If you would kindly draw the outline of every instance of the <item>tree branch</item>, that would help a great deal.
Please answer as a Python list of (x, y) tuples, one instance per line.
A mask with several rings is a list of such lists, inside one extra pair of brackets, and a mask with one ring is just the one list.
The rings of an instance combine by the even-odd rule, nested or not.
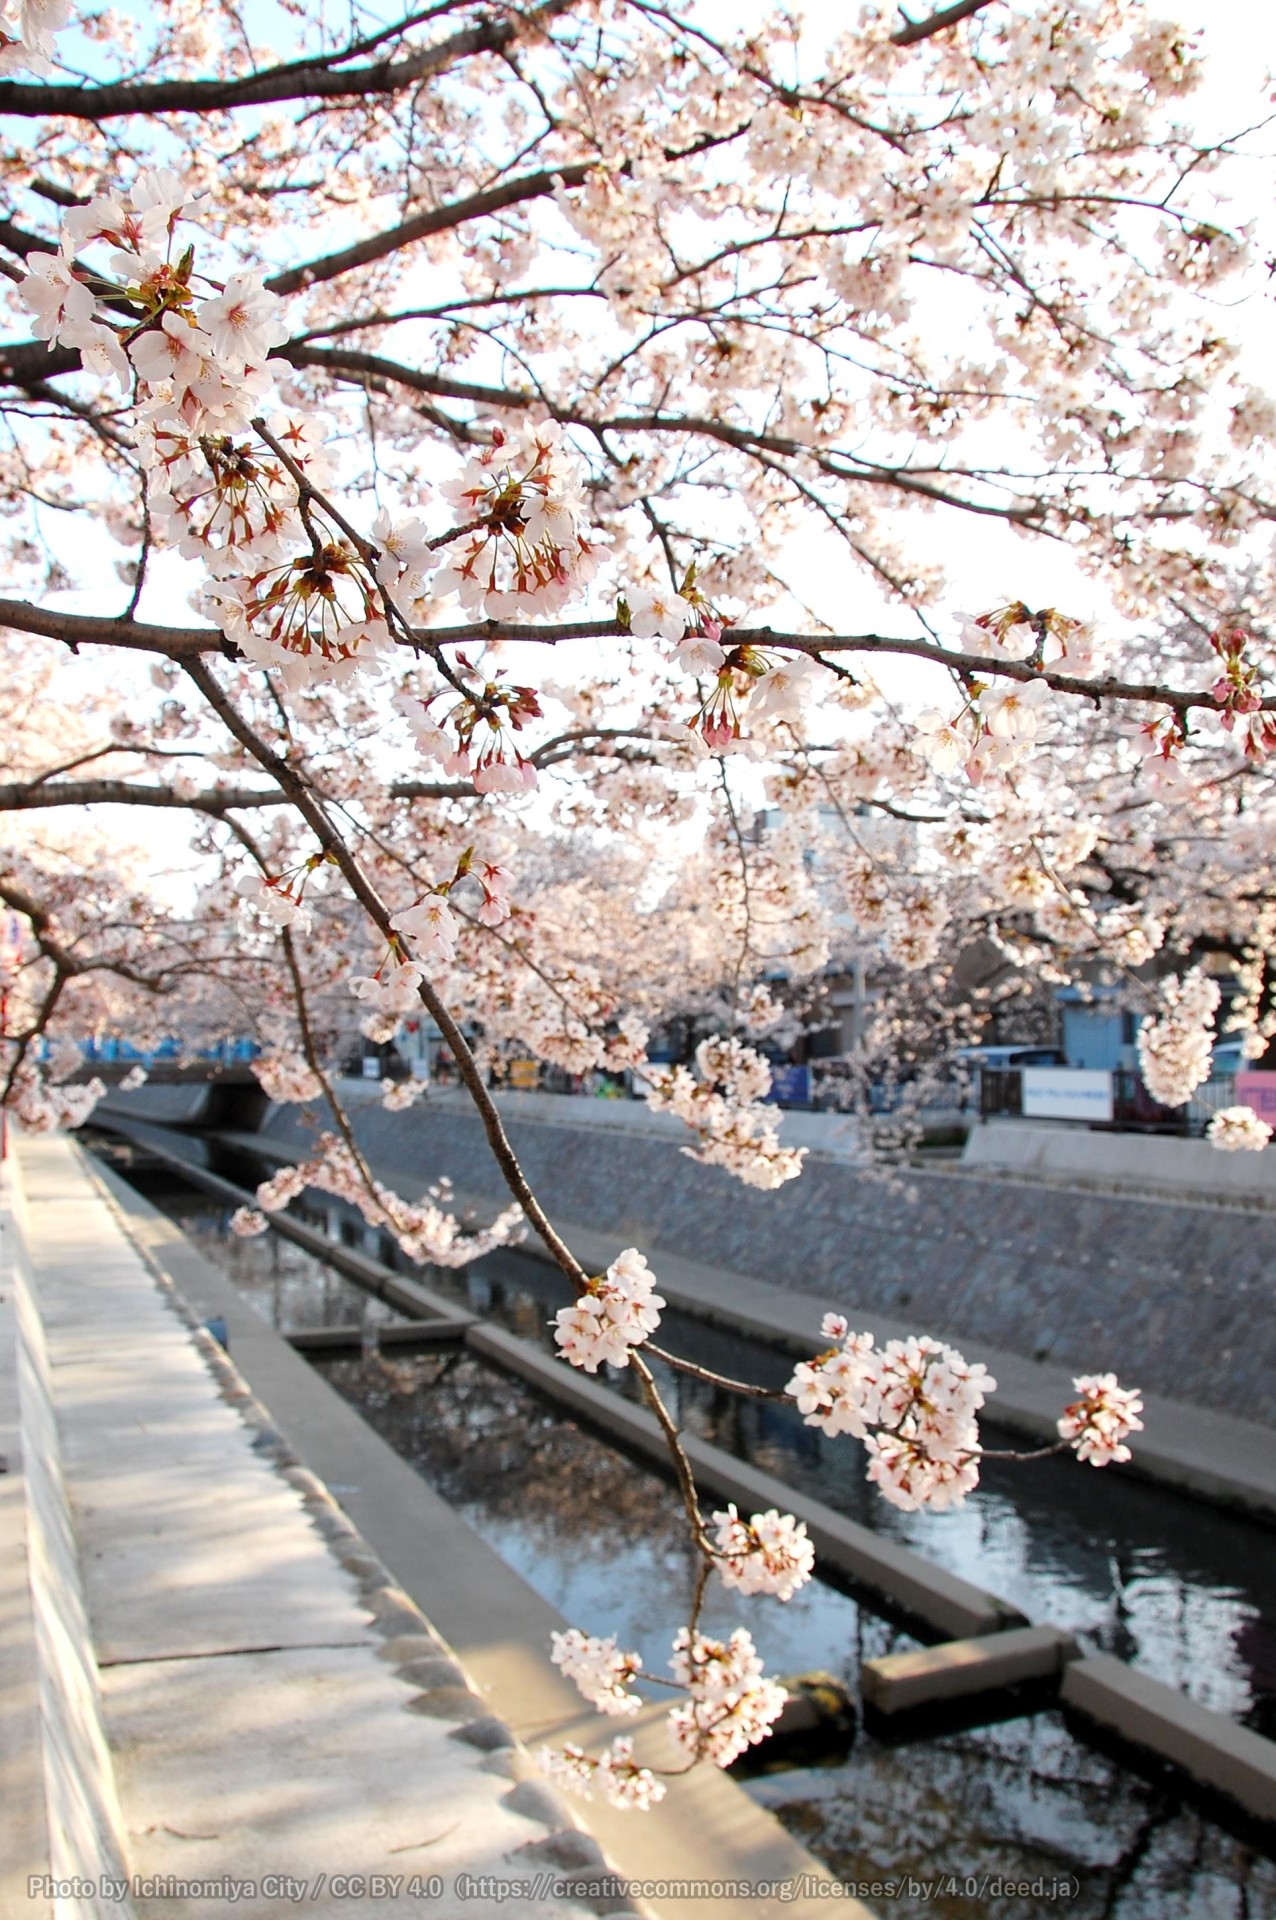
[(955, 3), (919, 21), (908, 23), (891, 36), (891, 44), (903, 47), (914, 45), (958, 23), (982, 10), (992, 0), (955, 0)]
[[(942, 666), (964, 679), (992, 677), (1026, 682), (1042, 678), (1052, 690), (1090, 700), (1096, 705), (1116, 701), (1162, 705), (1182, 714), (1192, 710), (1225, 711), (1211, 690), (1176, 688), (1164, 683), (1125, 681), (1111, 675), (1095, 681), (1030, 663), (959, 652), (927, 640), (870, 634), (821, 637), (763, 627), (728, 629), (730, 644), (802, 652), (820, 662), (827, 653), (883, 654), (921, 658)], [(167, 628), (108, 618), (50, 611), (0, 599), (0, 625), (61, 640), (74, 648), (83, 643), (111, 645), (158, 653), (191, 667), (205, 653), (235, 654), (218, 630)], [(500, 640), (547, 645), (578, 638), (627, 637), (626, 629), (615, 619), (536, 625), (488, 621), (452, 628), (421, 629), (418, 641), (432, 647)], [(1262, 697), (1258, 711), (1276, 711), (1276, 693)]]
[(454, 202), (420, 212), (399, 225), (303, 265), (273, 275), (265, 283), (269, 290), (283, 297), (328, 280), (394, 252), (421, 239), (529, 200), (552, 195), (557, 185), (578, 186), (587, 178), (595, 163), (577, 163), (512, 179)]
[(58, 115), (95, 123), (129, 115), (208, 114), (296, 99), (344, 100), (391, 95), (440, 75), (461, 60), (485, 53), (502, 54), (521, 39), (537, 33), (555, 17), (569, 10), (576, 0), (544, 0), (528, 14), (482, 19), (478, 24), (397, 60), (390, 58), (363, 67), (342, 69), (351, 52), (322, 54), (227, 80), (170, 80), (97, 86), (61, 84), (0, 83), (0, 114), (22, 116)]
[(170, 787), (138, 785), (124, 780), (100, 779), (96, 780), (17, 783), (0, 784), (0, 812), (110, 804), (179, 809), (219, 815), (233, 808), (249, 808), (289, 804), (285, 795), (277, 789), (217, 788), (185, 795)]

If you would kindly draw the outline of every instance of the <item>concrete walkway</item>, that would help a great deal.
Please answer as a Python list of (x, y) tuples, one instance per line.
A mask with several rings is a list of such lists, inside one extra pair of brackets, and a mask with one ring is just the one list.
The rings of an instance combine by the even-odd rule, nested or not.
[[(440, 1639), (401, 1595), (320, 1485), (302, 1469), (282, 1465), (260, 1410), (210, 1337), (193, 1329), (126, 1239), (66, 1140), (23, 1140), (18, 1150), (21, 1186), (8, 1226), (3, 1292), (24, 1291), (23, 1242), (29, 1259), (22, 1462), (36, 1513), (30, 1536), (35, 1609), (46, 1631), (44, 1694), (78, 1676), (74, 1698), (45, 1700), (45, 1772), (53, 1794), (49, 1866), (4, 1889), (4, 1920), (49, 1913), (175, 1920), (233, 1913), (255, 1920), (299, 1912), (318, 1920), (368, 1913), (390, 1920), (423, 1913), (575, 1920), (596, 1908), (556, 1897), (552, 1862), (522, 1852), (569, 1824), (565, 1810), (541, 1785), (511, 1785), (520, 1755)], [(59, 1538), (58, 1485), (64, 1488), (75, 1535)], [(75, 1888), (70, 1899), (51, 1897), (44, 1872)], [(546, 1886), (518, 1895), (513, 1884), (540, 1874)], [(467, 1874), (490, 1895), (457, 1896)], [(74, 1647), (76, 1620), (87, 1626), (90, 1646)], [(480, 1745), (466, 1735), (483, 1721)]]

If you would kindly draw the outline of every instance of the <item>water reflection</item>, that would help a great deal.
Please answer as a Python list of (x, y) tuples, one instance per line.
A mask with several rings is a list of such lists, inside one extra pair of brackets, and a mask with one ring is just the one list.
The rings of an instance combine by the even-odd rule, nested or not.
[[(883, 1908), (903, 1920), (1033, 1920), (1064, 1910), (1078, 1920), (1250, 1920), (1276, 1915), (1276, 1865), (1180, 1802), (1172, 1789), (1144, 1781), (1074, 1739), (1057, 1713), (889, 1749), (861, 1734), (843, 1764), (756, 1777), (746, 1788), (847, 1883), (891, 1878), (900, 1888)], [(1079, 1467), (991, 1468), (987, 1487), (962, 1513), (928, 1518), (900, 1515), (874, 1498), (840, 1449), (776, 1408), (696, 1390), (681, 1401), (682, 1417), (698, 1431), (1023, 1605), (1033, 1617), (1059, 1620), (1225, 1709), (1250, 1714), (1276, 1696), (1276, 1636), (1271, 1633), (1274, 1542), (1264, 1531), (1126, 1481), (1094, 1482)], [(568, 1618), (662, 1657), (682, 1615), (690, 1580), (688, 1553), (664, 1486), (543, 1402), (532, 1390), (463, 1352), (325, 1361), (321, 1371), (535, 1589)], [(239, 1243), (224, 1236), (229, 1209), (170, 1183), (147, 1182), (148, 1194), (211, 1254), (277, 1326), (345, 1324), (391, 1316), (315, 1258), (274, 1238)], [(854, 1687), (861, 1660), (910, 1643), (894, 1627), (818, 1581), (790, 1601), (750, 1600), (748, 1622), (772, 1672), (828, 1670)], [(430, 1274), (430, 1283), (529, 1339), (541, 1339), (560, 1295), (553, 1274), (500, 1255), (468, 1275)], [(673, 1315), (664, 1328), (671, 1345), (714, 1364), (781, 1379), (788, 1363)], [(716, 1589), (708, 1620), (723, 1629), (740, 1619), (740, 1601)], [(1080, 1889), (1064, 1903), (1047, 1890), (1066, 1874)], [(996, 1892), (999, 1877), (1035, 1885), (1029, 1893)]]
[[(655, 1369), (684, 1426), (1018, 1606), (1030, 1619), (1071, 1630), (1092, 1650), (1111, 1653), (1262, 1733), (1276, 1736), (1276, 1532), (1164, 1490), (1060, 1460), (1027, 1465), (988, 1462), (980, 1492), (954, 1513), (909, 1515), (888, 1506), (864, 1481), (861, 1450), (805, 1427), (794, 1409), (738, 1398)], [(272, 1236), (228, 1245), (232, 1276), (277, 1325), (354, 1324), (396, 1317), (312, 1256)], [(467, 1272), (429, 1271), (431, 1287), (525, 1338), (551, 1348), (551, 1314), (570, 1297), (560, 1275), (523, 1257), (498, 1252)], [(769, 1384), (783, 1384), (792, 1363), (749, 1340), (670, 1312), (661, 1323), (664, 1343), (693, 1360)], [(194, 1237), (213, 1249), (222, 1241), (229, 1208), (163, 1177), (146, 1189)], [(327, 1197), (297, 1206), (299, 1215), (389, 1264), (407, 1266), (385, 1235), (366, 1247), (364, 1224)], [(218, 1168), (247, 1185), (261, 1168), (236, 1155)], [(606, 1384), (633, 1395), (637, 1384), (626, 1374), (610, 1375)], [(987, 1429), (989, 1445), (1014, 1445), (1014, 1438)]]
[[(1173, 1790), (1143, 1781), (1076, 1741), (1057, 1714), (1052, 1713), (891, 1750), (861, 1733), (847, 1758), (833, 1765), (754, 1777), (745, 1788), (847, 1883), (893, 1880), (898, 1888), (886, 1910), (901, 1920), (1029, 1920), (1064, 1910), (1078, 1920), (1250, 1920), (1276, 1913), (1276, 1866), (1181, 1803)], [(319, 1361), (321, 1372), (538, 1592), (571, 1621), (641, 1649), (653, 1664), (662, 1659), (683, 1614), (692, 1574), (689, 1551), (668, 1499), (646, 1473), (548, 1407), (534, 1392), (469, 1355)], [(861, 1660), (911, 1643), (847, 1597), (815, 1581), (788, 1602), (749, 1600), (746, 1620), (772, 1672), (826, 1669), (855, 1689)], [(707, 1624), (722, 1631), (740, 1622), (742, 1602), (713, 1583), (706, 1608)], [(994, 1890), (1006, 1878), (1034, 1890), (1007, 1894)], [(1065, 1900), (1050, 1891), (1065, 1879), (1076, 1885)]]

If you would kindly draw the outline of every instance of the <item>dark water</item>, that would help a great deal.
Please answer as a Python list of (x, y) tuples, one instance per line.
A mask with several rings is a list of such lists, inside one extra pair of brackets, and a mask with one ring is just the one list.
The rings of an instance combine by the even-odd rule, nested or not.
[[(908, 1874), (929, 1893), (900, 1894), (878, 1910), (918, 1920), (930, 1915), (1018, 1920), (1054, 1912), (1144, 1920), (1276, 1920), (1276, 1866), (1178, 1799), (1175, 1789), (1144, 1780), (1079, 1742), (1055, 1712), (890, 1749), (861, 1734), (842, 1764), (761, 1776), (748, 1789), (847, 1882)], [(1064, 1461), (1019, 1467), (990, 1464), (982, 1490), (956, 1514), (912, 1517), (887, 1507), (862, 1481), (862, 1453), (852, 1442), (828, 1442), (782, 1408), (728, 1398), (684, 1379), (663, 1382), (686, 1425), (1021, 1606), (1033, 1620), (1051, 1620), (1265, 1732), (1276, 1725), (1276, 1534), (1183, 1499)], [(664, 1485), (559, 1414), (531, 1390), (463, 1352), (324, 1361), (326, 1376), (546, 1599), (586, 1631), (615, 1632), (659, 1669), (684, 1612), (691, 1567)], [(227, 1240), (228, 1207), (169, 1178), (137, 1181), (279, 1327), (368, 1323), (392, 1316), (321, 1262), (277, 1238)], [(879, 1615), (817, 1580), (786, 1604), (715, 1593), (708, 1621), (724, 1628), (745, 1619), (772, 1673), (828, 1669), (854, 1689), (861, 1659), (912, 1643)], [(549, 1343), (548, 1319), (565, 1297), (552, 1271), (503, 1253), (462, 1274), (430, 1272), (428, 1283), (523, 1336)], [(675, 1351), (754, 1380), (783, 1382), (790, 1362), (677, 1315), (664, 1316), (661, 1339)], [(327, 1200), (297, 1210), (382, 1259), (390, 1249)], [(998, 1877), (1036, 1883), (1030, 1893), (998, 1893)], [(221, 1168), (247, 1185), (251, 1170)], [(1071, 1875), (1076, 1892), (1051, 1895)]]

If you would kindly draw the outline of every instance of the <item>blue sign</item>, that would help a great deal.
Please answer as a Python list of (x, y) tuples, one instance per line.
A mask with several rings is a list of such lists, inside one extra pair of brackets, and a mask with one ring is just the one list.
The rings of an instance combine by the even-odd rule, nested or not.
[(772, 1063), (772, 1086), (765, 1098), (768, 1102), (784, 1105), (808, 1105), (811, 1097), (811, 1070), (809, 1065), (776, 1064)]

